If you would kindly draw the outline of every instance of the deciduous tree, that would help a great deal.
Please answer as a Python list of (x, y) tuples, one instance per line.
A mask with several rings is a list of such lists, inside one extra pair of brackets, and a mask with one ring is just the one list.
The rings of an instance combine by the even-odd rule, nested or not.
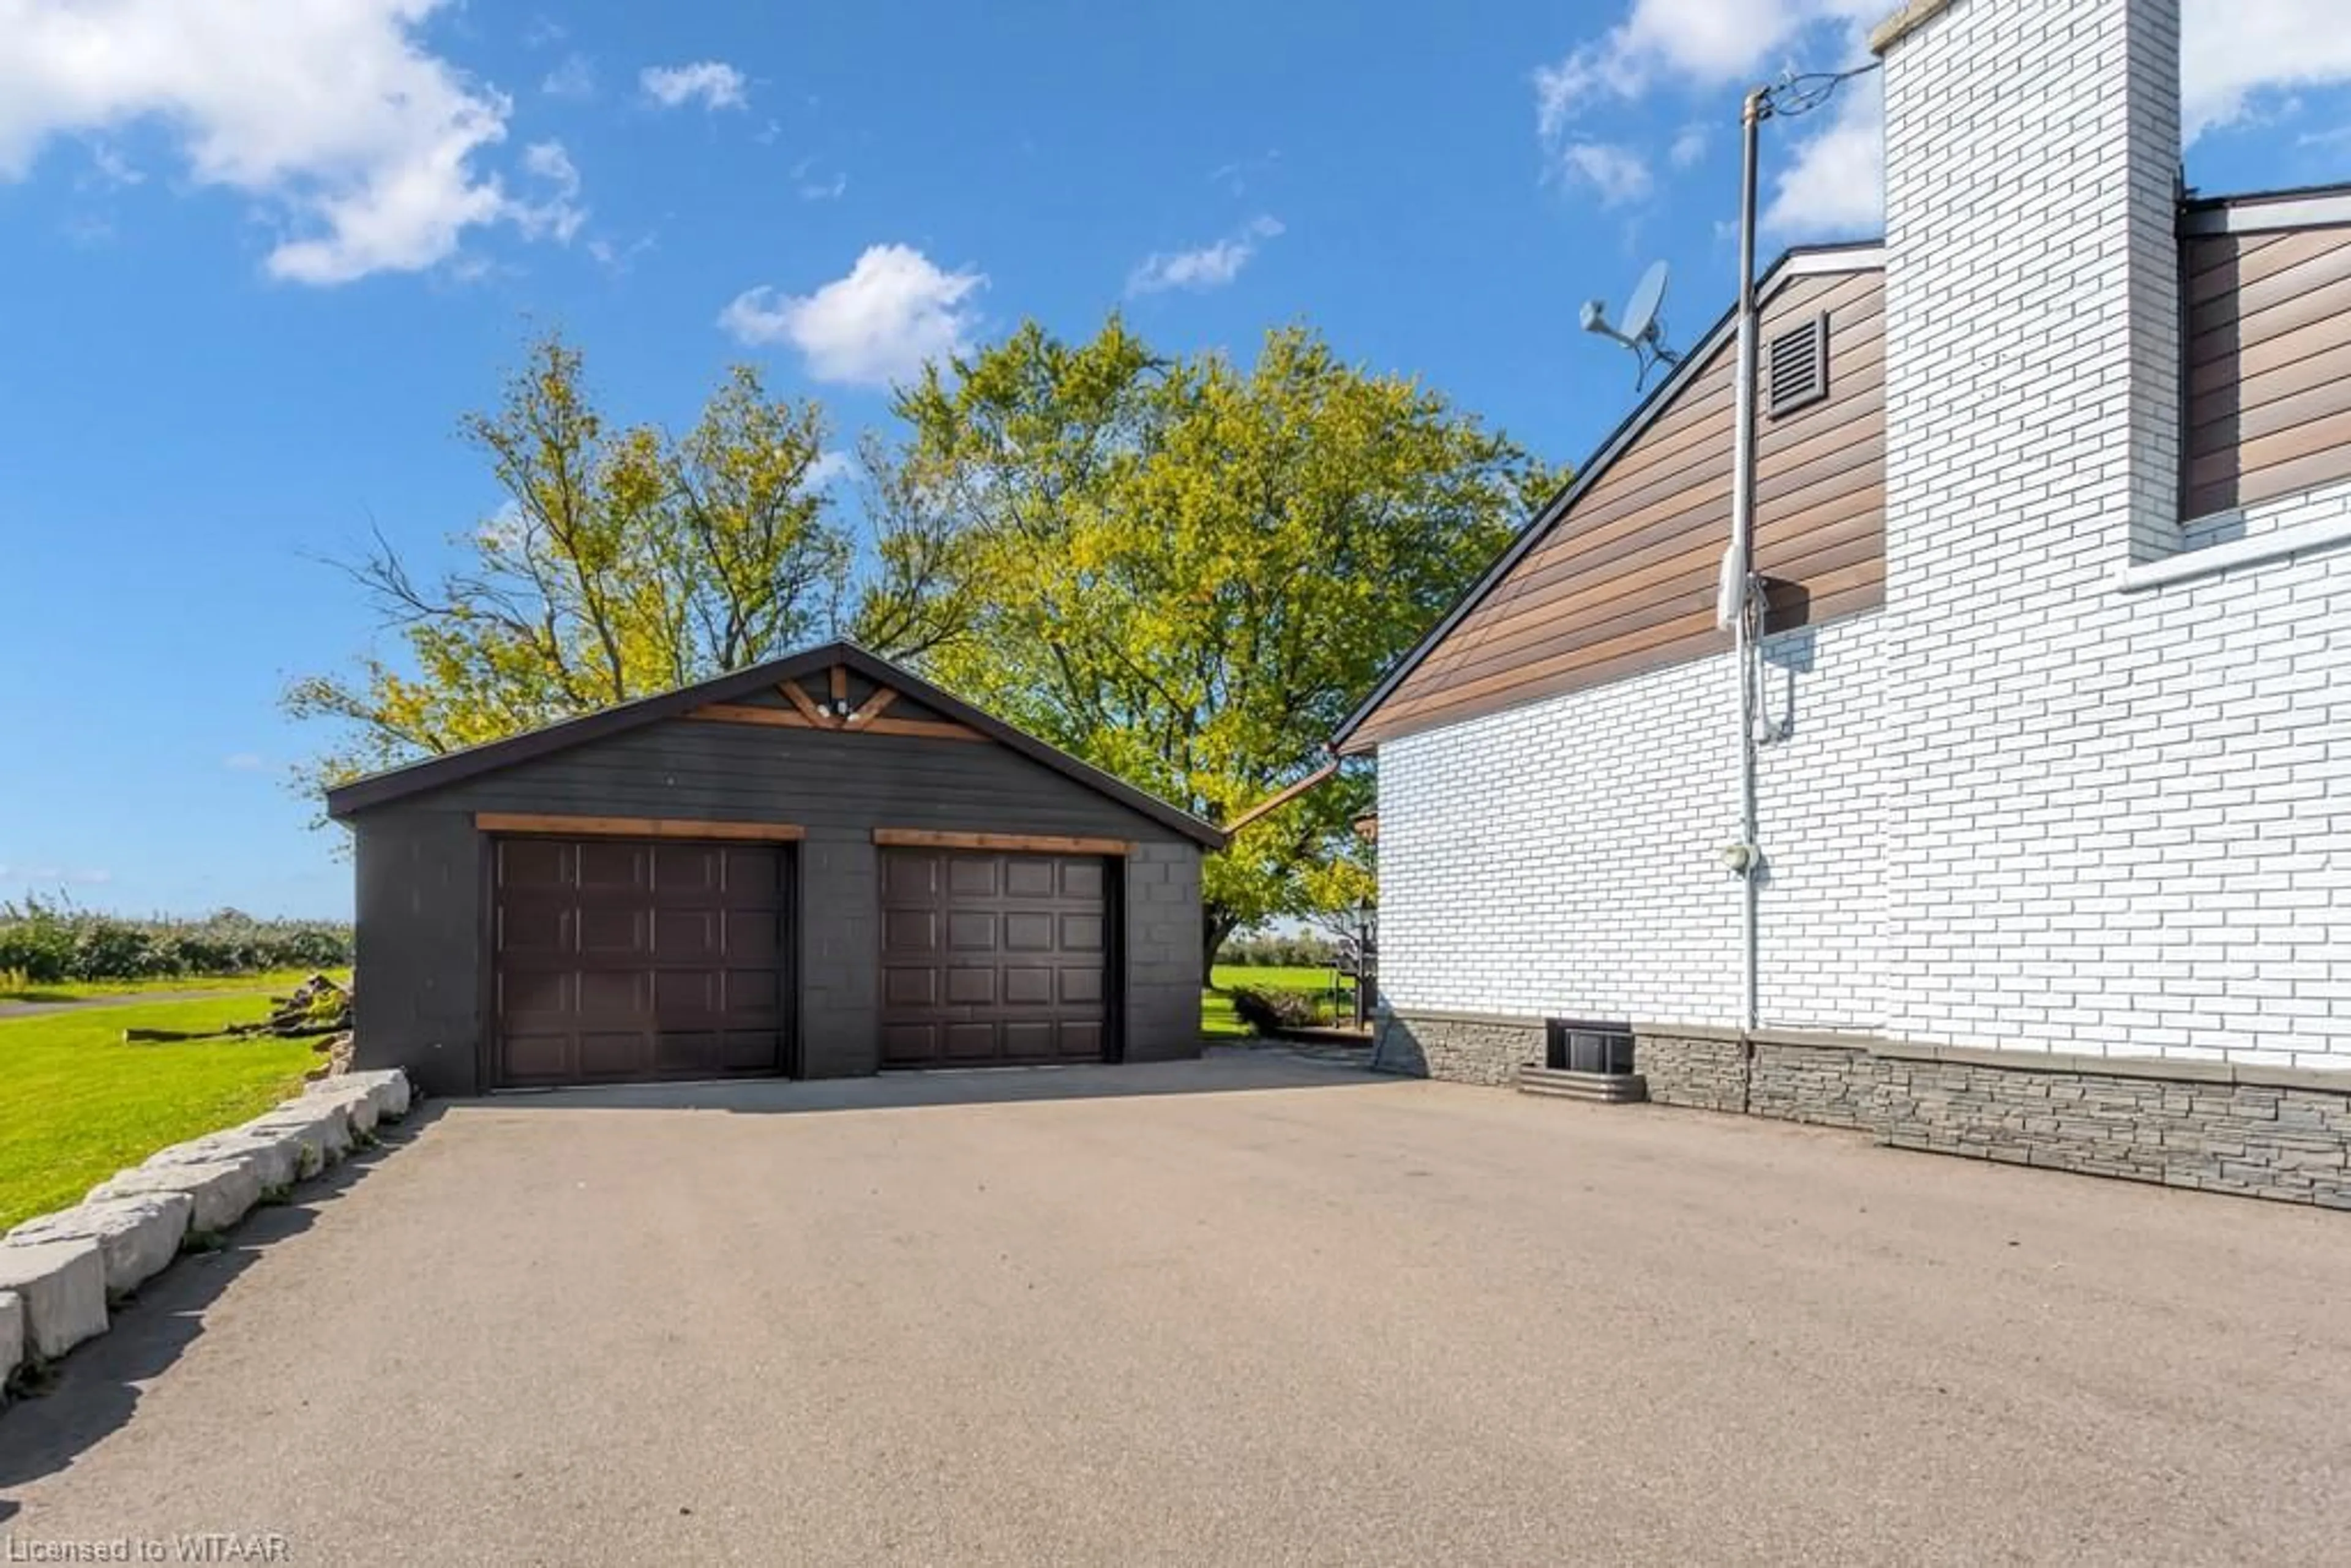
[[(890, 513), (878, 580), (858, 612), (861, 631), (915, 648), (934, 679), (1036, 733), (1212, 821), (1225, 821), (1314, 768), (1343, 716), (1489, 562), (1530, 505), (1562, 478), (1426, 387), (1345, 364), (1312, 332), (1295, 327), (1269, 334), (1254, 363), (1157, 355), (1114, 318), (1088, 342), (1062, 342), (1032, 323), (979, 354), (934, 367), (895, 400), (904, 434), (895, 448), (868, 453), (877, 503)], [(1369, 807), (1369, 777), (1353, 770), (1250, 826), (1207, 867), (1203, 966), (1232, 931), (1276, 916), (1349, 905), (1369, 895), (1371, 877), (1350, 821)]]
[(649, 425), (613, 427), (590, 401), (579, 350), (553, 335), (537, 342), (495, 410), (466, 418), (461, 433), (484, 457), (505, 498), (488, 517), (454, 541), (461, 560), (446, 571), (422, 574), (379, 536), (374, 551), (346, 566), (404, 645), (409, 669), (372, 657), (350, 671), (298, 681), (286, 699), (294, 715), (341, 721), (343, 738), (315, 765), (319, 782), (495, 738), (774, 656), (833, 628), (855, 552), (817, 479), (826, 425), (817, 406), (768, 396), (756, 370), (736, 368), (715, 391), (693, 427), (676, 438)]

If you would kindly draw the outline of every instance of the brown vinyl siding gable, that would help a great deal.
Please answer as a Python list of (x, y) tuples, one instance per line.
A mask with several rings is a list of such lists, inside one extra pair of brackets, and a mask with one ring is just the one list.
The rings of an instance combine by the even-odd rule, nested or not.
[(2186, 383), (2183, 513), (2192, 519), (2351, 477), (2351, 226), (2198, 236), (2183, 246)]
[[(1360, 753), (1387, 739), (1645, 672), (1728, 647), (1713, 616), (1719, 562), (1729, 538), (1734, 346), (1725, 338), (1652, 421), (1347, 737), (1344, 749)], [(1778, 418), (1758, 415), (1756, 566), (1773, 583), (1774, 627), (1802, 626), (1879, 606), (1884, 590), (1883, 276), (1874, 269), (1794, 277), (1771, 295), (1761, 314), (1763, 341), (1825, 313), (1829, 330), (1827, 394)]]

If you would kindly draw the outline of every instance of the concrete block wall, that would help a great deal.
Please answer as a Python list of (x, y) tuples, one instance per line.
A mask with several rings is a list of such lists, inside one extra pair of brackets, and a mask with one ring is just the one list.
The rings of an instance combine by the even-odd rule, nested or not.
[(865, 1075), (875, 1071), (880, 1020), (879, 971), (873, 956), (881, 950), (881, 862), (869, 830), (829, 826), (811, 830), (796, 852), (799, 988), (798, 1076), (812, 1079)]
[(1123, 1060), (1133, 1061), (1176, 1060), (1198, 1054), (1199, 1043), (1202, 929), (1200, 856), (1186, 844), (1144, 842), (1136, 844), (1121, 869), (1125, 913), (1126, 956)]

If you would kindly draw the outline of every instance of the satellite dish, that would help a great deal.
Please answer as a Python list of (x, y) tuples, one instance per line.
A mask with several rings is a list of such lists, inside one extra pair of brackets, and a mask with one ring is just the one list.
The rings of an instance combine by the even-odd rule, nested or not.
[(1622, 327), (1610, 324), (1604, 301), (1589, 299), (1582, 308), (1579, 319), (1584, 330), (1612, 339), (1634, 351), (1640, 367), (1638, 384), (1645, 384), (1648, 372), (1658, 364), (1676, 365), (1682, 356), (1664, 342), (1664, 325), (1659, 314), (1668, 278), (1668, 266), (1662, 260), (1654, 263), (1645, 273), (1629, 299)]
[(1653, 348), (1657, 346), (1663, 329), (1656, 314), (1662, 303), (1668, 277), (1668, 264), (1661, 259), (1652, 264), (1643, 276), (1629, 299), (1621, 330), (1625, 337), (1637, 343), (1647, 343)]

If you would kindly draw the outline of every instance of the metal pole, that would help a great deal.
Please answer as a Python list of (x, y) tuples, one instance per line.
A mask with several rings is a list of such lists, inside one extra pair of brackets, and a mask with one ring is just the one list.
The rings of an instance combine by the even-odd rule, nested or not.
[(1760, 122), (1768, 111), (1768, 89), (1760, 87), (1747, 94), (1742, 111), (1742, 157), (1730, 545), (1725, 560), (1721, 607), (1730, 612), (1739, 693), (1739, 768), (1741, 904), (1741, 1029), (1751, 1032), (1759, 1019), (1759, 869), (1754, 683), (1750, 670), (1754, 653), (1752, 541), (1758, 336), (1754, 267)]

